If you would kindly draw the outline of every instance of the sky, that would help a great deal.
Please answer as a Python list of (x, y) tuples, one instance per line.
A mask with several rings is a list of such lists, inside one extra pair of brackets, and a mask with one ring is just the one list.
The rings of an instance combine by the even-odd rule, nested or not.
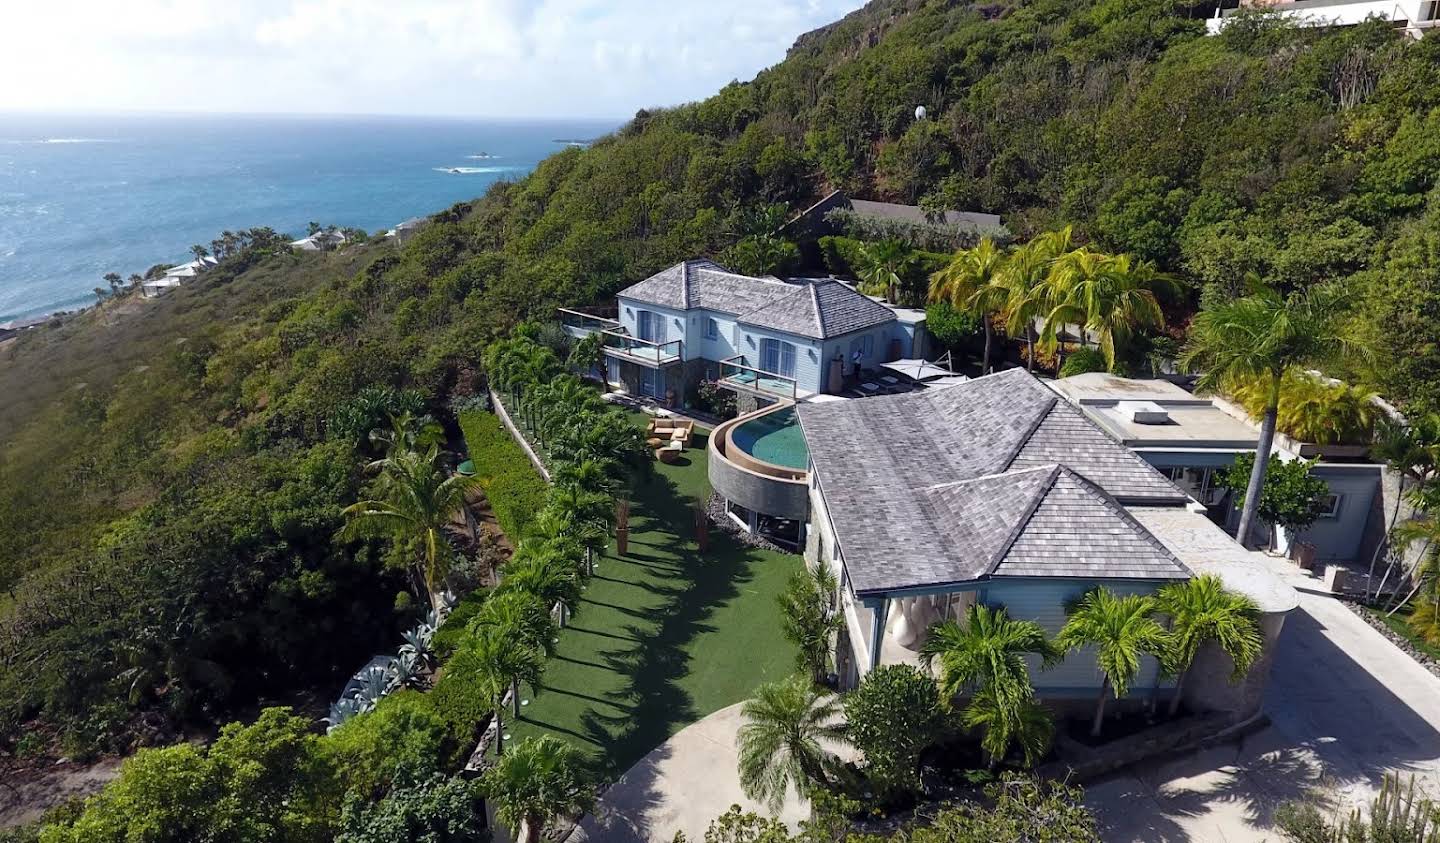
[(746, 79), (780, 60), (798, 35), (859, 8), (863, 0), (118, 0), (48, 0), (12, 4), (0, 33), (0, 111), (144, 111), (448, 115), (495, 117), (626, 117), (645, 106), (670, 105), (702, 98), (734, 79)]

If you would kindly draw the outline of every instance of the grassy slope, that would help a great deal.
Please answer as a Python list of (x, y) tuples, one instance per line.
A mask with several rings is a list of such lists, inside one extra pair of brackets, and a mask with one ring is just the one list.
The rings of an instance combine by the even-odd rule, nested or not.
[(522, 721), (507, 730), (518, 740), (547, 730), (575, 740), (595, 756), (600, 773), (613, 779), (678, 730), (712, 712), (747, 698), (757, 684), (784, 676), (793, 669), (793, 649), (781, 636), (776, 598), (790, 574), (799, 569), (800, 557), (746, 547), (711, 528), (708, 551), (701, 555), (695, 542), (693, 507), (710, 497), (704, 457), (706, 436), (697, 429), (692, 447), (677, 465), (658, 464), (655, 479), (635, 490), (631, 513), (631, 538), (627, 554), (618, 558), (613, 547), (602, 560), (571, 626), (561, 634), (557, 657), (549, 662), (541, 691), (523, 711)]

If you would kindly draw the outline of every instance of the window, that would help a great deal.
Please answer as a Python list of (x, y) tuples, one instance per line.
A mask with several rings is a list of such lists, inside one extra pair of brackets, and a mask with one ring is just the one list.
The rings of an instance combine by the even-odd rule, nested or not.
[(1334, 518), (1338, 516), (1341, 507), (1343, 496), (1331, 494), (1326, 496), (1322, 501), (1320, 505), (1320, 518)]
[(862, 345), (861, 350), (864, 357), (869, 358), (874, 356), (874, 335), (867, 335), (862, 338)]
[(718, 322), (714, 318), (706, 317), (704, 334), (705, 338), (714, 340), (719, 338), (719, 331)]
[(788, 377), (794, 377), (795, 369), (795, 356), (796, 350), (793, 344), (769, 338), (762, 338), (760, 343), (761, 349), (761, 369), (767, 372)]
[(667, 328), (666, 321), (663, 315), (645, 310), (640, 310), (637, 316), (637, 334), (640, 339), (664, 344), (666, 340)]

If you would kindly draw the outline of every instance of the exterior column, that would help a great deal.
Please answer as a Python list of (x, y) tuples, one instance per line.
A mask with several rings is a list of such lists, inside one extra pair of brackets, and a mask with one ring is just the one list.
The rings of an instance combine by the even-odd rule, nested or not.
[(883, 597), (871, 606), (872, 620), (872, 631), (869, 656), (870, 662), (869, 670), (872, 670), (879, 666), (882, 646), (885, 633), (885, 627), (887, 619), (889, 601)]

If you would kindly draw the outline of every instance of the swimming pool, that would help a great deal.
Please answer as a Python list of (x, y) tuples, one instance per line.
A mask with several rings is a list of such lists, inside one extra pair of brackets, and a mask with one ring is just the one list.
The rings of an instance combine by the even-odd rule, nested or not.
[(778, 466), (804, 471), (808, 465), (808, 448), (792, 407), (765, 414), (736, 426), (729, 436), (735, 445), (757, 459)]

